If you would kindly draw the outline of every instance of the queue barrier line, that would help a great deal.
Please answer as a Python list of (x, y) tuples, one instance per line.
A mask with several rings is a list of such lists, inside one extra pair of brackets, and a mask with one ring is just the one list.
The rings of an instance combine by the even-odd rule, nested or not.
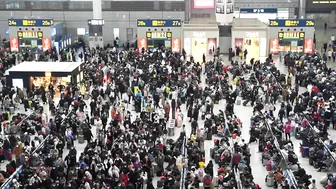
[[(11, 182), (12, 184), (13, 179), (17, 177), (18, 175), (22, 173), (24, 167), (21, 164), (15, 171), (0, 187), (0, 189), (9, 189), (10, 187)], [(30, 157), (32, 156), (40, 150), (51, 136), (49, 133), (39, 145), (29, 156)], [(18, 125), (18, 126), (22, 124), (23, 122), (24, 121), (28, 119), (33, 113), (35, 113), (36, 112), (31, 112), (28, 116), (23, 119)], [(67, 115), (65, 119), (63, 120), (62, 121), (63, 124), (65, 120), (71, 114), (71, 110)]]
[(268, 124), (267, 119), (263, 114), (260, 115), (263, 115), (264, 123), (266, 126), (267, 130), (273, 139), (274, 141), (273, 143), (281, 157), (281, 160), (279, 165), (281, 165), (281, 164), (285, 167), (283, 171), (283, 176), (289, 181), (289, 185), (294, 187), (296, 189), (300, 188), (298, 186), (298, 185), (297, 181), (294, 176), (292, 171), (289, 167), (288, 169), (288, 164), (286, 159), (280, 148), (280, 146), (277, 139), (274, 135), (274, 134), (270, 125)]

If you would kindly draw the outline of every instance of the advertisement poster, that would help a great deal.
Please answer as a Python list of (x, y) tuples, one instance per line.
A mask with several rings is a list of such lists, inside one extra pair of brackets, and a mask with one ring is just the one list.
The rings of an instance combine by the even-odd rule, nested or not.
[(233, 0), (224, 0), (225, 2), (225, 14), (233, 14), (234, 10), (233, 4)]
[(11, 52), (18, 52), (19, 50), (18, 39), (16, 38), (10, 38), (10, 48)]
[(43, 51), (46, 51), (51, 49), (51, 39), (49, 38), (43, 38), (42, 41), (42, 47)]
[(211, 9), (215, 7), (214, 2), (216, 0), (194, 0), (194, 9)]
[(189, 54), (190, 56), (191, 48), (191, 38), (184, 38), (184, 48), (188, 56)]
[(139, 38), (138, 41), (138, 48), (141, 52), (142, 48), (147, 49), (147, 39), (143, 38)]
[(216, 42), (217, 44), (217, 39), (215, 38), (208, 38), (208, 52), (211, 56), (216, 50), (217, 46)]
[(179, 53), (180, 53), (180, 47), (181, 49), (180, 44), (180, 39), (176, 38), (174, 39), (173, 37), (172, 42), (172, 52)]
[(304, 44), (304, 53), (309, 53), (307, 54), (313, 53), (313, 48), (314, 44), (313, 43), (313, 39), (305, 39)]
[(270, 42), (270, 52), (274, 54), (277, 54), (279, 51), (279, 40), (277, 39), (271, 39)]
[(226, 0), (216, 0), (216, 13), (220, 14), (224, 14), (225, 13), (224, 8), (225, 10), (224, 1)]
[(239, 47), (242, 48), (243, 46), (243, 38), (235, 38), (235, 47)]

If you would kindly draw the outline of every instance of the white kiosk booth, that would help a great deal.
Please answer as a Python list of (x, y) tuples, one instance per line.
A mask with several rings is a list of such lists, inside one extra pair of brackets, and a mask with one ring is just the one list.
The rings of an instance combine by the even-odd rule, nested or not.
[(232, 41), (231, 46), (234, 51), (238, 45), (244, 52), (245, 48), (248, 52), (246, 60), (248, 63), (250, 59), (254, 58), (257, 60), (265, 61), (268, 55), (267, 48), (268, 50), (268, 45), (267, 41), (268, 35), (268, 26), (256, 18), (234, 18), (232, 26)]

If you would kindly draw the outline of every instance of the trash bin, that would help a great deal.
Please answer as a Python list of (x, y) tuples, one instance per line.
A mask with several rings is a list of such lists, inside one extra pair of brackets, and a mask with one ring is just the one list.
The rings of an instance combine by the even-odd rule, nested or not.
[(171, 126), (173, 125), (169, 125), (168, 128), (168, 136), (174, 136), (174, 127)]

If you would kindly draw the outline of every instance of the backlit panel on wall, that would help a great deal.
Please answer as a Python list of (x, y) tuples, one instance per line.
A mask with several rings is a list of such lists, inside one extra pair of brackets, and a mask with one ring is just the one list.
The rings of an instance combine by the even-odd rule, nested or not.
[(172, 52), (179, 53), (180, 53), (181, 46), (180, 45), (180, 39), (178, 38), (174, 38), (176, 39), (172, 39)]
[(211, 9), (215, 7), (215, 0), (194, 0), (194, 8), (197, 9)]

